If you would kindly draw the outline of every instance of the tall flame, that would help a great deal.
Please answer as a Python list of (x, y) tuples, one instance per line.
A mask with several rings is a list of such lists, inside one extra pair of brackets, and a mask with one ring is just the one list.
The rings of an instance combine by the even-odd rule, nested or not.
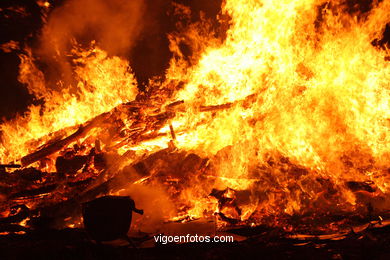
[[(277, 191), (255, 184), (271, 171), (275, 181), (268, 184), (284, 190), (289, 198), (284, 211), (290, 214), (301, 211), (304, 204), (299, 194), (305, 192), (311, 195), (310, 200), (318, 200), (317, 177), (329, 179), (342, 191), (339, 207), (354, 206), (357, 199), (341, 185), (349, 180), (373, 181), (383, 193), (389, 193), (389, 177), (387, 170), (390, 154), (389, 120), (390, 116), (390, 81), (389, 50), (374, 46), (372, 42), (380, 37), (390, 19), (390, 1), (374, 2), (372, 10), (363, 18), (346, 13), (344, 4), (312, 0), (301, 1), (245, 0), (239, 2), (227, 0), (223, 7), (223, 12), (231, 17), (231, 24), (225, 41), (219, 45), (206, 47), (197, 64), (187, 69), (180, 79), (177, 74), (177, 66), (168, 73), (168, 78), (185, 82), (185, 87), (176, 94), (175, 98), (184, 100), (187, 105), (186, 110), (172, 124), (178, 129), (194, 129), (177, 135), (179, 148), (192, 150), (209, 157), (217, 157), (217, 174), (222, 181), (211, 184), (224, 188), (246, 189), (250, 187), (267, 193), (267, 207), (276, 208), (282, 201), (270, 198), (277, 195)], [(305, 175), (296, 179), (271, 167), (263, 172), (254, 169), (277, 157), (288, 158), (294, 164), (310, 169), (309, 177)], [(214, 114), (199, 113), (199, 105), (217, 105), (229, 102), (237, 103), (232, 109)], [(229, 146), (233, 147), (225, 154), (217, 151)], [(295, 195), (290, 185), (299, 185), (299, 190)], [(199, 187), (193, 190), (193, 196), (199, 196)], [(202, 196), (211, 190), (208, 185)], [(247, 98), (256, 99), (248, 105)]]

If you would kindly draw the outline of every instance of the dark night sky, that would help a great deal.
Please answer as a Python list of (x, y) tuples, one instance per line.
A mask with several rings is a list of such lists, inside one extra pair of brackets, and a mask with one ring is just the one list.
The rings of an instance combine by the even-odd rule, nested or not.
[[(5, 0), (0, 3), (2, 11), (0, 17), (0, 36), (1, 34), (0, 44), (2, 44), (12, 40), (20, 42), (25, 41), (32, 41), (33, 37), (29, 36), (36, 33), (41, 26), (40, 11), (39, 7), (31, 1), (25, 0), (15, 1)], [(15, 52), (7, 53), (0, 51), (0, 85), (1, 89), (0, 102), (0, 118), (13, 116), (17, 112), (23, 111), (27, 105), (31, 102), (32, 98), (28, 93), (25, 87), (17, 81), (19, 59)], [(7, 10), (5, 9), (16, 4), (14, 3), (25, 7), (27, 12), (31, 13), (31, 15), (22, 19), (12, 11)]]

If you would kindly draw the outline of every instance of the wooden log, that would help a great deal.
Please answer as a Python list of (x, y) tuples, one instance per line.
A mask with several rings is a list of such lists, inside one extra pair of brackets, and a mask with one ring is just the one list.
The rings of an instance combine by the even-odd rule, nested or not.
[(16, 223), (20, 222), (28, 217), (29, 217), (29, 208), (26, 206), (22, 204), (23, 205), (18, 205), (13, 207), (12, 210), (18, 211), (17, 212), (17, 213), (4, 218), (0, 218), (0, 224), (7, 224)]
[(6, 172), (6, 169), (9, 168), (19, 168), (22, 166), (18, 164), (0, 164), (0, 173), (2, 172)]
[[(71, 143), (83, 137), (92, 129), (100, 124), (116, 112), (124, 109), (130, 113), (140, 114), (140, 107), (145, 106), (145, 104), (137, 102), (128, 102), (115, 107), (112, 111), (104, 113), (92, 119), (79, 127), (78, 130), (69, 136), (59, 140), (48, 141), (49, 144), (38, 150), (21, 158), (22, 167), (25, 167), (50, 155), (61, 150)], [(168, 104), (165, 108), (166, 112), (159, 113), (156, 115), (148, 116), (142, 120), (147, 123), (145, 128), (156, 130), (160, 129), (166, 125), (168, 119), (174, 118), (175, 114), (174, 110), (185, 102), (181, 100)], [(230, 108), (238, 102), (233, 103), (228, 103), (219, 105), (207, 106), (201, 106), (199, 111), (204, 112), (223, 110)], [(243, 102), (253, 96), (250, 96), (241, 102)], [(141, 131), (146, 129), (140, 129)]]
[[(122, 104), (113, 109), (112, 111), (104, 113), (94, 118), (80, 126), (77, 131), (72, 134), (71, 135), (59, 140), (55, 140), (46, 142), (50, 144), (38, 150), (21, 158), (21, 162), (23, 167), (25, 167), (50, 155), (61, 150), (68, 145), (73, 142), (77, 140), (86, 136), (89, 131), (98, 126), (101, 126), (102, 123), (109, 123), (114, 120), (116, 112), (120, 113), (120, 111), (124, 109), (127, 111), (133, 108), (140, 108), (141, 104), (134, 102), (130, 102), (128, 103)], [(146, 117), (145, 121), (149, 122), (155, 127), (161, 128), (169, 118), (173, 118), (175, 113), (169, 112), (165, 112), (152, 116)], [(137, 109), (137, 113), (139, 112)]]
[(65, 138), (52, 143), (49, 145), (37, 151), (25, 156), (21, 160), (22, 166), (25, 167), (50, 155), (61, 150), (66, 146), (75, 141), (83, 137), (92, 129), (97, 126), (105, 120), (108, 117), (109, 113), (103, 113), (85, 124), (79, 127), (77, 131), (71, 135)]
[(176, 140), (176, 137), (172, 124), (169, 124), (170, 131), (172, 140)]
[(236, 105), (241, 105), (245, 107), (251, 104), (256, 100), (257, 96), (257, 94), (251, 94), (244, 99), (236, 101), (218, 105), (202, 106), (200, 106), (199, 111), (202, 112), (211, 112), (220, 110), (224, 110), (229, 109)]
[(9, 224), (5, 223), (7, 224), (0, 224), (0, 233), (13, 233), (26, 232), (30, 231), (30, 229), (17, 224)]
[(51, 184), (49, 185), (40, 187), (35, 189), (31, 189), (17, 192), (10, 195), (9, 198), (10, 199), (14, 199), (31, 198), (36, 196), (40, 196), (54, 191), (58, 186), (58, 184)]
[[(51, 142), (49, 141), (50, 144), (32, 153), (21, 158), (22, 167), (25, 167), (50, 155), (61, 150), (71, 143), (83, 137), (92, 129), (100, 124), (116, 111), (120, 111), (126, 108), (130, 114), (131, 112), (139, 114), (139, 108), (140, 108), (146, 105), (138, 102), (129, 102), (119, 105), (110, 112), (104, 113), (94, 118), (78, 128), (78, 130), (71, 135), (62, 139)], [(146, 122), (146, 128), (156, 131), (160, 129), (167, 124), (167, 120), (175, 117), (174, 109), (185, 102), (181, 100), (168, 104), (165, 108), (166, 112), (159, 113), (156, 115), (149, 116), (140, 120)], [(253, 101), (256, 96), (255, 95), (251, 95), (246, 98), (235, 102), (218, 105), (202, 106), (199, 108), (200, 112), (209, 112), (228, 109), (237, 104), (242, 104)], [(140, 129), (141, 132), (147, 129)]]
[(376, 191), (376, 189), (373, 182), (367, 181), (365, 182), (349, 181), (345, 183), (347, 184), (346, 185), (351, 191), (355, 192), (360, 191), (366, 191), (370, 193), (372, 193)]
[(235, 103), (228, 103), (219, 105), (205, 106), (201, 106), (200, 108), (200, 112), (209, 112), (214, 111), (223, 110), (231, 108), (234, 104)]
[(19, 168), (22, 166), (19, 164), (0, 164), (0, 168)]
[(167, 110), (175, 110), (177, 106), (184, 104), (184, 101), (182, 100), (178, 100), (180, 101), (176, 101), (167, 105), (165, 108)]
[(63, 175), (67, 174), (68, 175), (74, 175), (79, 170), (87, 163), (90, 156), (86, 155), (77, 155), (70, 158), (67, 158), (63, 156), (59, 156), (57, 157), (55, 165), (58, 173)]

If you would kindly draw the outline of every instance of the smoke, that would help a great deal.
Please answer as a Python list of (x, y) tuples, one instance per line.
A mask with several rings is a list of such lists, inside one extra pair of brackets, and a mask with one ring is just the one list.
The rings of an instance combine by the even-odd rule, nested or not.
[(168, 195), (163, 186), (156, 185), (150, 186), (139, 184), (130, 184), (122, 190), (118, 195), (125, 196), (130, 196), (135, 202), (137, 208), (144, 210), (144, 215), (133, 214), (134, 220), (132, 224), (132, 229), (138, 229), (142, 228), (142, 232), (155, 232), (160, 229), (165, 221), (174, 216), (176, 212), (173, 202), (170, 200)]
[(122, 0), (113, 0), (109, 1), (101, 0), (69, 0), (53, 10), (48, 17), (46, 25), (43, 27), (37, 52), (44, 69), (45, 75), (50, 83), (55, 83), (60, 79), (67, 85), (72, 82), (72, 67), (69, 58), (69, 54), (75, 43), (80, 44), (85, 47), (89, 45), (92, 41), (96, 42), (97, 46), (105, 51), (110, 55), (123, 56), (130, 51), (141, 31), (143, 22), (141, 20), (144, 10), (145, 5), (143, 0), (134, 0), (130, 1)]
[(43, 31), (42, 39), (43, 47), (49, 51), (62, 52), (66, 51), (70, 40), (73, 36), (77, 40), (85, 41), (96, 40), (101, 48), (113, 55), (122, 55), (127, 52), (132, 46), (138, 34), (142, 28), (142, 24), (140, 21), (144, 7), (143, 0), (135, 0), (131, 1), (121, 0), (113, 0), (109, 1), (101, 0), (68, 0), (65, 4), (52, 12), (49, 18), (48, 22)]
[[(38, 51), (34, 54), (40, 57), (41, 65), (47, 81), (53, 86), (60, 79), (65, 85), (75, 85), (72, 75), (72, 67), (69, 58), (69, 53), (76, 42), (86, 47), (92, 41), (96, 41), (97, 46), (109, 54), (126, 58), (131, 61), (131, 66), (140, 84), (146, 84), (150, 78), (163, 76), (168, 68), (172, 54), (168, 46), (170, 42), (166, 36), (177, 30), (177, 22), (183, 18), (172, 15), (175, 8), (175, 1), (157, 0), (115, 0), (111, 1), (99, 0), (65, 0), (62, 5), (52, 10), (42, 31)], [(192, 10), (191, 18), (192, 22), (201, 20), (200, 13), (206, 14), (206, 17), (211, 18), (216, 21), (216, 15), (220, 12), (221, 1), (194, 0), (196, 1), (181, 1)]]

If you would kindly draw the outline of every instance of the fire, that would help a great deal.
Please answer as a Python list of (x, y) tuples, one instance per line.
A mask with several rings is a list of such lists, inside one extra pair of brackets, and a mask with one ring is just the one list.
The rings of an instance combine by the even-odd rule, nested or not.
[[(390, 1), (374, 1), (370, 10), (366, 14), (352, 13), (343, 1), (298, 0), (244, 0), (240, 1), (226, 0), (222, 7), (221, 23), (230, 23), (224, 40), (214, 34), (206, 19), (191, 25), (179, 34), (169, 34), (170, 48), (174, 55), (165, 76), (165, 81), (150, 81), (148, 88), (152, 93), (148, 102), (140, 111), (140, 117), (159, 116), (165, 112), (167, 118), (155, 134), (154, 129), (147, 129), (141, 134), (152, 137), (139, 142), (121, 141), (115, 143), (116, 153), (123, 155), (133, 150), (134, 163), (146, 154), (157, 151), (169, 145), (170, 152), (186, 151), (190, 167), (180, 166), (180, 172), (174, 172), (175, 166), (167, 159), (156, 160), (151, 176), (135, 181), (135, 185), (165, 186), (176, 207), (176, 216), (169, 218), (175, 220), (216, 216), (226, 222), (253, 225), (265, 223), (279, 225), (278, 218), (297, 215), (350, 213), (365, 211), (368, 204), (379, 212), (390, 209), (389, 165), (390, 157), (390, 84), (389, 49), (372, 44), (380, 38), (390, 18)], [(43, 73), (35, 66), (34, 59), (29, 51), (21, 55), (20, 75), (19, 80), (27, 85), (30, 93), (45, 101), (45, 105), (31, 105), (29, 114), (1, 124), (2, 140), (0, 152), (3, 163), (15, 161), (37, 149), (60, 131), (62, 137), (73, 133), (79, 125), (126, 102), (134, 100), (137, 94), (136, 81), (128, 62), (122, 58), (110, 56), (94, 42), (88, 50), (75, 45), (71, 54), (78, 85), (72, 87), (59, 84), (60, 92), (46, 87)], [(191, 46), (192, 56), (187, 58), (179, 47), (182, 40)], [(129, 132), (142, 128), (123, 118), (124, 128)], [(177, 12), (189, 16), (190, 10), (176, 4)], [(158, 175), (161, 171), (168, 172), (163, 180)], [(101, 148), (113, 151), (113, 145)], [(95, 138), (91, 133), (86, 142)]]
[(110, 110), (119, 104), (133, 100), (137, 94), (136, 81), (127, 61), (123, 60), (118, 57), (110, 57), (102, 50), (92, 44), (92, 48), (83, 51), (76, 45), (73, 51), (73, 61), (76, 65), (74, 69), (78, 79), (76, 91), (73, 86), (63, 86), (62, 82), (58, 82), (59, 91), (55, 91), (46, 86), (43, 73), (35, 65), (30, 51), (20, 56), (21, 60), (19, 80), (27, 85), (30, 92), (38, 98), (42, 98), (45, 102), (44, 106), (40, 105), (32, 105), (28, 114), (1, 125), (2, 137), (2, 144), (0, 151), (3, 164), (17, 160), (46, 142), (49, 134), (65, 129), (65, 134), (71, 133), (77, 125), (84, 122), (93, 117)]
[[(325, 1), (239, 1), (226, 1), (222, 10), (232, 18), (226, 39), (221, 45), (206, 47), (197, 64), (189, 69), (180, 80), (186, 83), (184, 88), (177, 92), (176, 99), (185, 101), (186, 111), (175, 118), (174, 125), (184, 126), (183, 129), (195, 129), (177, 135), (177, 146), (182, 149), (193, 150), (207, 157), (217, 157), (216, 174), (219, 179), (216, 183), (221, 189), (232, 188), (241, 190), (252, 189), (253, 212), (266, 207), (268, 212), (276, 208), (283, 200), (287, 201), (283, 212), (290, 214), (303, 212), (308, 205), (302, 198), (304, 194), (312, 201), (319, 200), (316, 177), (325, 178), (334, 183), (340, 197), (336, 207), (353, 209), (356, 205), (356, 197), (342, 186), (347, 181), (372, 181), (382, 193), (389, 194), (387, 166), (390, 158), (389, 121), (390, 116), (389, 97), (390, 67), (388, 61), (389, 51), (372, 45), (373, 40), (379, 38), (389, 20), (390, 1), (375, 2), (373, 8), (364, 19), (341, 11), (346, 7), (341, 3), (329, 3)], [(292, 164), (302, 166), (310, 172), (294, 179), (286, 175), (286, 171), (277, 171), (274, 164), (259, 171), (256, 167), (264, 167), (268, 159), (281, 157), (288, 158)], [(199, 104), (215, 105), (241, 101), (252, 95), (255, 100), (249, 105), (242, 102), (231, 109), (215, 114), (199, 114)], [(268, 174), (272, 174), (276, 183), (268, 183), (267, 188), (259, 187), (259, 182)], [(268, 186), (279, 186), (285, 199), (278, 198), (278, 192)], [(262, 189), (267, 195), (265, 201), (259, 203), (258, 196)], [(169, 75), (174, 80), (178, 80), (175, 66)], [(226, 155), (218, 156), (227, 146), (231, 146)], [(211, 189), (207, 186), (203, 196)], [(291, 185), (298, 186), (292, 190)]]

